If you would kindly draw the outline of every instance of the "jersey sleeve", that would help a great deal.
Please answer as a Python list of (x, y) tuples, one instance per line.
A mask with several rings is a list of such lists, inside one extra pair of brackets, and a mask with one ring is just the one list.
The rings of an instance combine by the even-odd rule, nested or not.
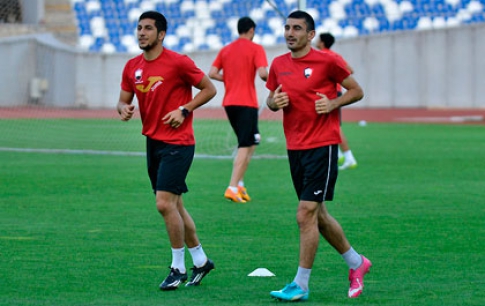
[(121, 89), (128, 92), (134, 92), (133, 83), (131, 80), (130, 73), (131, 73), (130, 62), (128, 62), (125, 66), (123, 70), (121, 84)]
[(216, 57), (212, 64), (212, 66), (216, 67), (216, 68), (220, 69), (222, 68), (222, 64), (221, 55), (222, 52), (219, 52)]
[(183, 78), (189, 83), (193, 86), (194, 86), (200, 83), (205, 74), (204, 73), (199, 67), (197, 67), (193, 60), (189, 58), (190, 57), (184, 55), (181, 59), (181, 65), (180, 69), (184, 72), (183, 74)]
[(258, 45), (258, 46), (256, 54), (256, 60), (255, 62), (256, 68), (265, 67), (269, 66), (268, 65), (266, 54), (264, 49), (262, 46)]
[(332, 75), (334, 79), (335, 82), (339, 84), (343, 82), (344, 79), (348, 77), (350, 73), (347, 68), (347, 64), (343, 57), (335, 55), (336, 56), (333, 56), (334, 61), (333, 59), (332, 71), (333, 71)]

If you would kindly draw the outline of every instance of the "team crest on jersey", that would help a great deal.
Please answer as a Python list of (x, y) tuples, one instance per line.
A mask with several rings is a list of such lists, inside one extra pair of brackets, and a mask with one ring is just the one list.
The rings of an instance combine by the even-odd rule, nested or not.
[(144, 82), (142, 80), (142, 76), (143, 70), (141, 69), (137, 69), (135, 72), (135, 83), (140, 83)]
[(311, 68), (305, 68), (304, 70), (304, 74), (305, 78), (309, 78), (311, 75), (313, 71), (313, 69)]

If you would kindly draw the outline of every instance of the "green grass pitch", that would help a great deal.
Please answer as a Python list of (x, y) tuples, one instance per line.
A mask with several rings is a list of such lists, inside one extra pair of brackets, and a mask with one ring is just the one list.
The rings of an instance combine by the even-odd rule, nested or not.
[[(158, 285), (169, 272), (171, 253), (163, 221), (156, 211), (148, 180), (144, 156), (55, 151), (16, 151), (11, 148), (144, 152), (144, 145), (137, 121), (130, 124), (109, 120), (1, 120), (0, 127), (2, 137), (0, 154), (0, 305), (280, 305), (269, 297), (269, 291), (280, 289), (294, 278), (298, 263), (298, 231), (295, 219), (297, 201), (291, 184), (287, 160), (283, 158), (256, 158), (251, 161), (245, 182), (254, 201), (246, 204), (234, 204), (224, 200), (223, 193), (228, 182), (232, 164), (232, 159), (195, 159), (188, 180), (190, 192), (184, 196), (185, 203), (195, 220), (204, 249), (217, 266), (198, 287), (178, 289), (172, 292), (159, 292)], [(348, 123), (343, 126), (359, 165), (357, 169), (339, 173), (335, 200), (327, 204), (330, 212), (340, 221), (353, 247), (373, 261), (373, 268), (366, 278), (364, 293), (356, 300), (347, 299), (347, 267), (339, 255), (322, 239), (310, 281), (310, 298), (306, 305), (484, 305), (485, 213), (484, 126), (369, 123), (366, 127)], [(196, 122), (198, 144), (196, 153), (230, 155), (234, 142), (226, 123)], [(262, 122), (263, 141), (258, 149), (261, 155), (285, 155), (280, 122)], [(277, 276), (262, 278), (246, 276), (260, 266), (269, 269)], [(188, 268), (193, 265), (187, 250), (186, 263)]]

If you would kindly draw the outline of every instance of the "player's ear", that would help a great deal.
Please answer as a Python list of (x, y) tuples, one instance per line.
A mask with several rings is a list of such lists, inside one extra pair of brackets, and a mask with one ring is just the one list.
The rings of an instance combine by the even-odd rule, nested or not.
[(158, 39), (163, 42), (164, 38), (166, 34), (166, 31), (160, 31), (158, 34)]
[(315, 37), (316, 31), (314, 30), (312, 30), (308, 32), (308, 39), (311, 40)]

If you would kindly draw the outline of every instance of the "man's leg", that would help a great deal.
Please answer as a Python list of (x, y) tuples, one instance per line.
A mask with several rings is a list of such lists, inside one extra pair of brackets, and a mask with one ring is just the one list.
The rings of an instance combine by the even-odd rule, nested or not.
[(345, 253), (350, 249), (350, 245), (346, 237), (342, 228), (338, 222), (329, 214), (327, 210), (324, 202), (319, 206), (318, 213), (318, 227), (319, 231), (332, 247), (333, 247), (341, 254)]
[(346, 137), (342, 129), (340, 129), (340, 134), (342, 142), (341, 141), (340, 147), (342, 151), (342, 152), (346, 152), (346, 151), (350, 150), (350, 149), (347, 138)]
[(344, 162), (343, 163), (339, 168), (341, 170), (357, 168), (357, 162), (349, 146), (348, 141), (342, 129), (340, 129), (340, 133), (342, 141), (340, 145), (341, 150), (344, 158)]
[(180, 196), (169, 192), (161, 191), (156, 191), (156, 203), (157, 209), (162, 216), (163, 217), (171, 245), (174, 248), (183, 248), (185, 244), (185, 234), (184, 221), (180, 213), (178, 208), (178, 204)]
[(309, 279), (319, 243), (318, 216), (318, 203), (309, 201), (300, 201), (299, 204), (297, 214), (297, 222), (299, 227), (300, 237), (300, 242), (299, 265), (297, 273), (292, 283), (289, 284), (281, 290), (269, 292), (273, 298), (289, 301), (307, 300), (309, 296)]
[(300, 243), (299, 266), (307, 269), (311, 269), (313, 265), (319, 242), (318, 215), (318, 204), (319, 203), (301, 200), (299, 204), (297, 214), (297, 219), (300, 235)]
[(185, 264), (184, 256), (185, 246), (184, 242), (185, 232), (184, 222), (179, 212), (178, 205), (181, 196), (165, 191), (156, 191), (156, 203), (157, 209), (164, 219), (166, 228), (172, 249), (172, 263), (170, 267), (170, 273), (160, 285), (160, 290), (172, 290), (177, 289), (179, 285), (188, 279)]
[[(250, 198), (245, 189), (239, 188), (238, 187), (239, 182), (244, 180), (244, 176), (256, 147), (255, 145), (248, 147), (242, 147), (238, 148), (237, 154), (233, 162), (233, 168), (229, 185), (228, 190), (226, 190), (225, 197), (235, 202), (245, 202), (251, 199)], [(241, 194), (242, 190), (245, 194)]]
[(239, 181), (242, 181), (246, 172), (251, 159), (256, 147), (255, 145), (248, 147), (242, 147), (238, 148), (238, 151), (233, 163), (233, 169), (230, 182), (230, 186), (238, 186)]
[(185, 243), (188, 248), (193, 260), (194, 266), (192, 269), (192, 275), (189, 281), (185, 286), (195, 286), (199, 285), (202, 280), (211, 270), (215, 268), (214, 264), (206, 255), (203, 249), (196, 232), (196, 228), (195, 223), (193, 219), (185, 208), (183, 204), (182, 197), (179, 197), (178, 205), (177, 206), (184, 225), (185, 239)]
[(320, 232), (330, 245), (336, 249), (346, 262), (350, 269), (349, 272), (349, 277), (350, 285), (348, 295), (351, 299), (357, 297), (362, 293), (364, 286), (364, 277), (366, 273), (368, 273), (372, 263), (366, 258), (355, 251), (351, 246), (347, 239), (341, 226), (328, 212), (324, 202), (319, 206), (318, 221), (318, 227)]

